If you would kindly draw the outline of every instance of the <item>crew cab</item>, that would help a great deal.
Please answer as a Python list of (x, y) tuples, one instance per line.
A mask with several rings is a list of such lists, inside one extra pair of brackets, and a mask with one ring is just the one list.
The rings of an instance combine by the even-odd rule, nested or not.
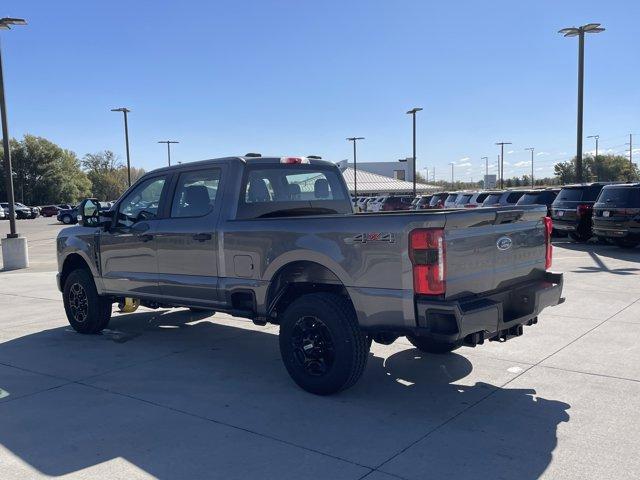
[(292, 379), (305, 390), (318, 394), (330, 394), (352, 386), (363, 373), (372, 340), (386, 345), (405, 335), (422, 352), (445, 353), (465, 345), (474, 347), (488, 340), (505, 340), (523, 333), (523, 325), (534, 325), (543, 309), (561, 302), (563, 276), (549, 271), (552, 259), (551, 226), (544, 206), (354, 214), (348, 190), (338, 167), (329, 162), (302, 157), (259, 158), (244, 156), (194, 162), (158, 169), (143, 176), (106, 212), (93, 199), (87, 199), (78, 207), (80, 224), (63, 229), (57, 237), (58, 283), (70, 325), (79, 333), (98, 333), (109, 324), (113, 303), (134, 301), (148, 307), (182, 307), (218, 311), (252, 319), (257, 324), (278, 324), (281, 357)]

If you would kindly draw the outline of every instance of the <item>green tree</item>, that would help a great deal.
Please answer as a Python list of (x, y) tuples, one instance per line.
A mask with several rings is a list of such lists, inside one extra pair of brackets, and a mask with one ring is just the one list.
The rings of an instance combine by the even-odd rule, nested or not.
[[(33, 205), (41, 205), (50, 203), (75, 202), (88, 195), (90, 191), (91, 183), (80, 168), (80, 164), (74, 152), (63, 149), (47, 139), (27, 134), (20, 141), (12, 139), (10, 144), (14, 174), (14, 188), (16, 201)], [(2, 170), (0, 191), (2, 198), (6, 198), (4, 174)]]
[[(599, 155), (596, 157), (589, 155), (583, 159), (583, 180), (588, 181), (633, 181), (638, 179), (640, 175), (637, 165), (632, 165), (626, 157), (618, 155)], [(576, 169), (576, 158), (569, 161), (559, 163), (554, 166), (554, 172), (562, 184), (577, 182)]]
[[(117, 199), (128, 187), (127, 169), (112, 151), (106, 150), (104, 151), (85, 155), (82, 161), (82, 165), (92, 183), (92, 193), (98, 200), (105, 201)], [(145, 170), (131, 167), (131, 179), (132, 183), (145, 174)]]

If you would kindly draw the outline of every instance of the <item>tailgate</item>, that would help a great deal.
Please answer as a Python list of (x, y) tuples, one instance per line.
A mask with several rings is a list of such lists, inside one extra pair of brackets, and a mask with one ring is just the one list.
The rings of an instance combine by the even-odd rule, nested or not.
[(553, 220), (572, 222), (577, 222), (579, 219), (577, 212), (577, 206), (584, 202), (574, 201), (556, 201), (552, 204), (551, 211), (551, 216)]
[(489, 208), (447, 213), (445, 228), (446, 256), (446, 298), (450, 299), (462, 296), (485, 293), (530, 279), (542, 278), (545, 271), (546, 237), (544, 221), (547, 211), (545, 206), (532, 205), (528, 206)]

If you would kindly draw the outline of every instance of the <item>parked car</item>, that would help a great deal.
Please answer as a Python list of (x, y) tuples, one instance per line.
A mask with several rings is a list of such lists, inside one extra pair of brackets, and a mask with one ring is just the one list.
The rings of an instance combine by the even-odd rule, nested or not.
[(411, 207), (412, 210), (418, 210), (429, 209), (429, 205), (430, 201), (433, 196), (434, 195), (420, 195), (415, 198), (412, 202)]
[(468, 202), (463, 206), (466, 208), (476, 208), (482, 206), (485, 199), (489, 196), (490, 192), (483, 191), (473, 193), (471, 197)]
[(529, 205), (538, 204), (547, 206), (548, 216), (551, 216), (551, 206), (560, 191), (560, 188), (546, 188), (544, 189), (533, 189), (528, 191), (517, 201), (516, 205)]
[(459, 193), (453, 208), (469, 208), (470, 203), (473, 197), (479, 194), (476, 192), (463, 192)]
[(63, 210), (70, 210), (74, 208), (76, 206), (69, 204), (61, 204), (57, 205), (57, 207)]
[(413, 197), (406, 195), (400, 196), (388, 196), (383, 199), (380, 203), (380, 207), (378, 211), (393, 211), (410, 210), (413, 199)]
[(603, 187), (593, 207), (593, 233), (599, 237), (609, 239), (622, 248), (634, 248), (640, 244), (640, 183), (609, 185)]
[(592, 225), (593, 206), (598, 196), (606, 183), (599, 182), (564, 186), (552, 204), (551, 213), (554, 228), (562, 232), (566, 232), (572, 240), (580, 242), (586, 241), (593, 236)]
[(381, 206), (381, 202), (384, 200), (385, 196), (378, 196), (369, 201), (367, 205), (367, 211), (370, 212), (376, 212), (380, 211)]
[[(29, 207), (26, 206), (18, 202), (15, 202), (14, 207), (15, 215), (16, 219), (26, 219), (35, 218), (37, 215), (37, 213)], [(0, 207), (4, 210), (5, 216), (7, 219), (10, 217), (9, 212), (9, 202), (0, 203)]]
[(449, 192), (440, 192), (433, 195), (429, 203), (429, 209), (440, 209), (444, 208), (444, 203), (448, 196), (449, 196)]
[(48, 217), (57, 216), (58, 212), (62, 209), (61, 208), (55, 205), (49, 205), (41, 207), (41, 215), (44, 217)]
[(58, 221), (65, 224), (77, 224), (77, 215), (78, 211), (77, 208), (72, 208), (70, 209), (60, 209), (56, 216)]
[[(108, 327), (113, 303), (129, 298), (153, 308), (178, 306), (219, 311), (252, 319), (257, 325), (278, 324), (280, 353), (287, 371), (300, 387), (315, 394), (331, 394), (354, 385), (366, 368), (371, 340), (388, 344), (405, 334), (415, 347), (425, 352), (446, 353), (465, 345), (478, 345), (489, 339), (505, 340), (523, 334), (523, 326), (535, 324), (542, 309), (560, 303), (563, 275), (549, 272), (552, 254), (550, 227), (544, 206), (522, 206), (520, 216), (501, 209), (355, 215), (346, 185), (336, 164), (320, 160), (295, 157), (274, 158), (232, 157), (160, 168), (141, 177), (108, 212), (100, 212), (92, 198), (80, 204), (81, 224), (60, 230), (56, 243), (59, 269), (57, 279), (68, 320), (74, 329), (83, 334), (97, 333)], [(293, 184), (302, 191), (305, 198), (290, 200)], [(474, 261), (469, 261), (469, 248), (475, 249)]]
[(458, 192), (453, 192), (455, 193), (450, 193), (445, 199), (443, 204), (443, 208), (454, 208), (455, 206), (455, 202), (457, 201), (458, 197), (461, 194)]
[(523, 196), (526, 191), (524, 190), (505, 190), (507, 191), (489, 192), (482, 204), (483, 207), (495, 206), (493, 207), (515, 205), (519, 199)]

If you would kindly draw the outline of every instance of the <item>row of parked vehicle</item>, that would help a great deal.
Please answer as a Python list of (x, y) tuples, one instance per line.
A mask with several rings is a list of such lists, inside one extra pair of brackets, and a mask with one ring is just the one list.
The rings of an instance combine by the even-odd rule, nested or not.
[[(41, 213), (40, 207), (30, 207), (25, 205), (21, 203), (16, 202), (14, 205), (15, 215), (17, 219), (30, 219), (37, 218)], [(0, 220), (4, 219), (8, 220), (10, 218), (9, 209), (9, 203), (3, 201), (0, 205)]]
[(623, 248), (633, 248), (640, 244), (640, 183), (615, 183), (596, 182), (551, 188), (442, 192), (414, 197), (409, 195), (395, 195), (354, 198), (355, 208), (361, 212), (471, 208), (538, 204), (547, 206), (549, 216), (553, 221), (554, 232), (561, 236), (567, 235), (576, 242), (584, 242), (595, 236), (600, 240), (613, 243)]

